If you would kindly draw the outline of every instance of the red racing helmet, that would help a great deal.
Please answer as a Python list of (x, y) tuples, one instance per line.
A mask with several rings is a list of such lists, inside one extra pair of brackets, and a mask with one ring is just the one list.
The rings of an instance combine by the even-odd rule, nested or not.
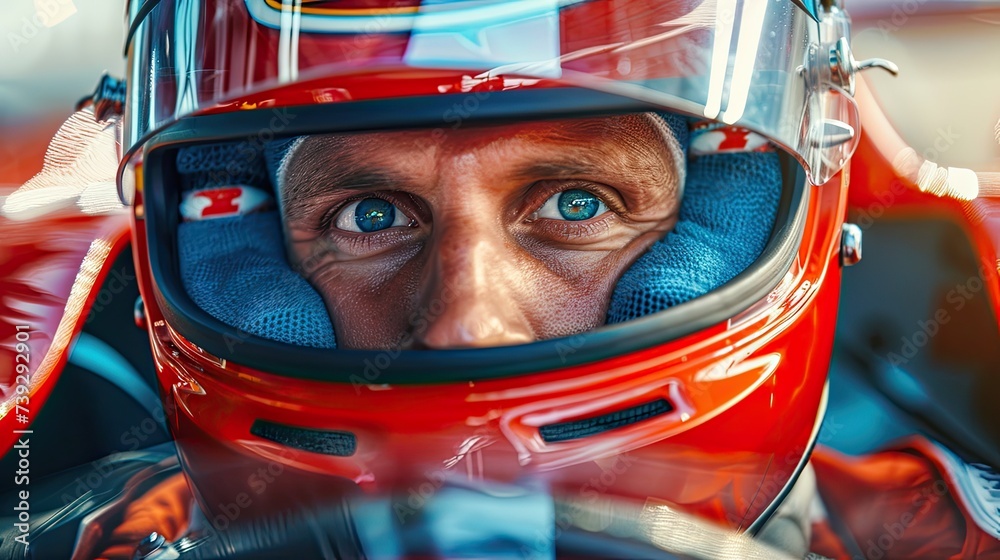
[[(132, 0), (128, 12), (128, 87), (122, 126), (121, 195), (133, 209), (135, 262), (162, 396), (187, 478), (208, 518), (223, 521), (260, 512), (331, 499), (346, 492), (433, 488), (444, 478), (499, 481), (538, 480), (554, 491), (586, 499), (605, 495), (665, 506), (745, 531), (757, 531), (782, 501), (807, 463), (822, 420), (843, 260), (853, 258), (841, 248), (849, 160), (858, 139), (848, 16), (834, 5), (750, 0), (393, 0)], [(617, 280), (604, 325), (586, 332), (510, 346), (460, 349), (343, 349), (323, 301), (285, 256), (279, 215), (281, 174), (301, 137), (406, 130), (442, 131), (510, 123), (641, 113), (656, 113), (674, 137), (684, 180), (679, 222)], [(441, 312), (432, 305), (419, 311), (425, 319)]]

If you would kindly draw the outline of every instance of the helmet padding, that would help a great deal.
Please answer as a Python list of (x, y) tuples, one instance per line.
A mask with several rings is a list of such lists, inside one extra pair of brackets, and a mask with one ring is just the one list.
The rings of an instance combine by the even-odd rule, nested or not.
[(744, 270), (758, 258), (769, 238), (776, 218), (782, 183), (778, 154), (773, 151), (712, 154), (689, 160), (685, 196), (681, 204), (679, 220), (673, 230), (656, 243), (624, 273), (617, 284), (609, 306), (607, 323), (619, 323), (658, 312), (696, 298), (720, 287)]
[(195, 303), (211, 315), (241, 332), (264, 338), (297, 345), (322, 348), (335, 348), (335, 337), (331, 322), (321, 297), (306, 280), (291, 268), (286, 260), (279, 214), (274, 210), (241, 216), (181, 223), (178, 230), (182, 282)]

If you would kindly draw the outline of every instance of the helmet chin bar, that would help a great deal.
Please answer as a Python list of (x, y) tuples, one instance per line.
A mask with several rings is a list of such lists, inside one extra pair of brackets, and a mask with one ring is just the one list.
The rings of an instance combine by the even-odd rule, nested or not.
[[(829, 395), (829, 382), (827, 381), (823, 387), (820, 403), (816, 413), (816, 417), (808, 443), (800, 458), (796, 462), (791, 476), (775, 497), (768, 508), (755, 520), (747, 527), (747, 532), (753, 535), (759, 534), (765, 527), (771, 518), (793, 491), (803, 472), (806, 468), (818, 439), (826, 414)], [(813, 487), (807, 490), (814, 494), (817, 490)], [(784, 461), (787, 466), (789, 462), (787, 456)]]
[[(577, 496), (549, 493), (543, 486), (525, 482), (502, 484), (486, 481), (467, 483), (435, 478), (426, 491), (414, 490), (405, 495), (391, 490), (369, 494), (355, 494), (310, 508), (275, 511), (248, 524), (238, 516), (240, 504), (228, 504), (228, 516), (209, 519), (199, 510), (195, 512), (192, 532), (172, 544), (153, 532), (141, 547), (150, 559), (183, 557), (240, 558), (280, 552), (285, 557), (313, 558), (328, 554), (332, 546), (338, 558), (484, 557), (591, 558), (646, 558), (672, 560), (680, 557), (712, 560), (731, 557), (733, 551), (741, 551), (741, 557), (786, 560), (803, 557), (804, 551), (783, 550), (766, 538), (756, 539), (689, 515), (665, 502), (649, 500), (644, 503), (608, 496), (592, 501)], [(796, 521), (809, 512), (795, 512)]]
[[(808, 507), (803, 510), (803, 503), (810, 503), (816, 491), (813, 476), (799, 477), (805, 472), (826, 408), (828, 386), (824, 386), (821, 402), (808, 444), (794, 466), (793, 474), (774, 496), (766, 495), (771, 505), (740, 534), (690, 515), (669, 502), (657, 499), (636, 500), (605, 494), (598, 496), (552, 488), (541, 478), (528, 478), (509, 483), (487, 480), (465, 480), (455, 472), (435, 471), (408, 486), (385, 487), (375, 492), (358, 492), (354, 486), (338, 498), (266, 513), (249, 524), (232, 512), (242, 513), (239, 504), (221, 504), (223, 513), (200, 520), (201, 531), (187, 537), (192, 547), (259, 552), (261, 544), (253, 535), (280, 518), (282, 527), (269, 542), (275, 549), (311, 551), (317, 542), (334, 542), (339, 550), (379, 557), (398, 557), (405, 554), (429, 554), (431, 550), (450, 556), (465, 556), (504, 535), (503, 541), (519, 550), (531, 550), (542, 556), (572, 553), (572, 557), (616, 557), (620, 555), (673, 558), (670, 554), (683, 554), (687, 557), (716, 558), (715, 551), (731, 550), (755, 551), (768, 558), (801, 558), (806, 551), (771, 549), (769, 543), (795, 544), (796, 540), (768, 534), (772, 514), (798, 523), (808, 518)], [(283, 475), (280, 471), (272, 477), (257, 477), (253, 484), (263, 486)], [(605, 472), (619, 473), (617, 465)], [(763, 485), (760, 494), (772, 491)], [(759, 536), (764, 543), (746, 537)], [(244, 506), (252, 500), (239, 498)], [(627, 475), (627, 464), (619, 474)]]

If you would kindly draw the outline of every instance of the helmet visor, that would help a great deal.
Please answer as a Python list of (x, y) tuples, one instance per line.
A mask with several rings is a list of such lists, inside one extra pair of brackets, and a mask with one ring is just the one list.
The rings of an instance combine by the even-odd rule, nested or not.
[[(408, 96), (561, 87), (581, 87), (627, 97), (668, 110), (744, 127), (763, 135), (797, 156), (814, 183), (823, 183), (844, 165), (856, 145), (857, 112), (852, 99), (828, 85), (829, 46), (816, 23), (792, 3), (761, 0), (687, 0), (652, 2), (645, 0), (414, 0), (394, 1), (222, 0), (204, 3), (193, 0), (161, 0), (147, 16), (133, 20), (130, 47), (130, 99), (125, 128), (125, 145), (132, 150), (148, 134), (189, 115), (295, 105), (311, 105)], [(439, 117), (447, 124), (460, 123), (473, 108), (461, 106)]]

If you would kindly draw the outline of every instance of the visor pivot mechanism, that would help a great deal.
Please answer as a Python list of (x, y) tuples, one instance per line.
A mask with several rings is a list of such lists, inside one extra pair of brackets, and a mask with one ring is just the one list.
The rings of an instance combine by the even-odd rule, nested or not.
[(75, 110), (80, 111), (88, 107), (92, 107), (96, 121), (106, 121), (114, 117), (122, 116), (126, 97), (126, 81), (104, 73), (100, 79), (94, 93), (77, 102)]
[(847, 38), (841, 37), (830, 51), (830, 58), (831, 76), (833, 83), (846, 91), (849, 95), (853, 96), (855, 92), (855, 74), (866, 69), (876, 67), (884, 69), (893, 75), (898, 75), (899, 69), (895, 63), (885, 59), (875, 58), (857, 61), (854, 57)]
[(852, 223), (844, 223), (842, 227), (841, 248), (841, 262), (842, 266), (847, 267), (857, 264), (862, 259), (862, 231), (860, 227)]

